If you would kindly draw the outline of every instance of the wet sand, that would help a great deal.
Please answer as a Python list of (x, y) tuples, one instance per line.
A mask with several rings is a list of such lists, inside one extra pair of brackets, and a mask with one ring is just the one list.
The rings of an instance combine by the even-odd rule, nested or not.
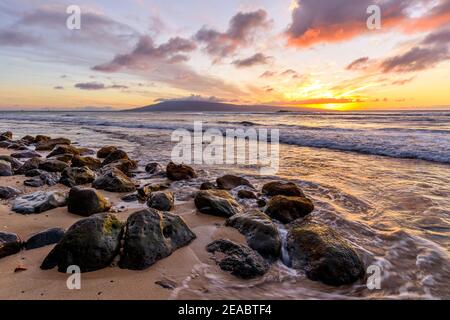
[[(215, 264), (206, 251), (205, 246), (212, 241), (223, 238), (227, 238), (245, 244), (245, 238), (234, 229), (224, 226), (224, 219), (200, 214), (196, 209), (193, 200), (182, 202), (177, 202), (173, 212), (181, 216), (198, 237), (188, 246), (175, 251), (171, 256), (161, 260), (146, 270), (142, 271), (123, 270), (116, 266), (93, 272), (81, 274), (81, 290), (69, 290), (66, 285), (69, 274), (59, 273), (56, 269), (44, 271), (40, 269), (40, 265), (53, 246), (28, 251), (24, 250), (17, 254), (0, 259), (0, 299), (54, 299), (58, 300), (77, 299), (87, 300), (104, 299), (122, 299), (159, 300), (176, 298), (173, 291), (162, 287), (154, 282), (165, 280), (173, 281), (180, 287), (187, 280), (196, 278), (196, 269), (205, 264), (223, 273)], [(59, 227), (66, 229), (79, 220), (84, 218), (67, 212), (67, 207), (54, 209), (37, 215), (24, 215), (12, 212), (10, 201), (1, 201), (0, 206), (0, 231), (17, 233), (24, 242), (33, 234), (50, 228)], [(42, 190), (70, 190), (59, 184), (53, 187), (31, 188), (23, 185), (24, 176), (13, 176), (11, 177), (0, 177), (0, 185), (13, 187), (27, 194)], [(124, 222), (130, 214), (138, 210), (134, 204), (132, 209), (119, 199), (124, 195), (99, 191), (110, 200), (113, 206), (112, 211)], [(0, 155), (10, 155), (10, 150), (0, 149)], [(26, 267), (24, 271), (14, 272), (17, 266)], [(196, 287), (201, 291), (202, 284), (197, 282)], [(145, 208), (144, 202), (138, 207)]]

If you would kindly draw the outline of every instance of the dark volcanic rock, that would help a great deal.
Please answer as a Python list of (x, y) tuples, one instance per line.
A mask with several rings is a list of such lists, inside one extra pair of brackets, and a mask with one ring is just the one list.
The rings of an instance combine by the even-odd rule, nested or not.
[(91, 183), (96, 179), (96, 174), (90, 169), (86, 167), (75, 168), (67, 167), (63, 172), (61, 176), (60, 183), (69, 187), (73, 187), (78, 185), (82, 185), (86, 184)]
[(116, 150), (112, 152), (104, 159), (103, 163), (102, 161), (102, 166), (106, 166), (106, 165), (110, 164), (119, 160), (130, 160), (129, 156), (128, 155), (125, 151), (121, 150)]
[(80, 154), (79, 150), (75, 147), (71, 145), (58, 145), (48, 154), (47, 158), (55, 157), (56, 156), (65, 154), (78, 155)]
[(30, 250), (39, 248), (58, 243), (63, 237), (65, 232), (62, 228), (52, 228), (38, 233), (33, 235), (25, 242), (24, 246), (26, 250)]
[[(60, 178), (60, 174), (58, 173), (52, 173), (43, 171), (37, 175), (32, 177), (34, 178), (25, 180), (24, 183), (25, 186), (36, 187), (41, 187), (45, 185), (52, 186), (56, 185), (59, 182)], [(32, 170), (27, 172), (28, 175), (39, 173), (38, 172), (42, 170), (36, 169)]]
[(240, 186), (247, 186), (253, 188), (254, 188), (250, 182), (247, 179), (240, 177), (232, 175), (224, 175), (226, 176), (219, 177), (216, 181), (219, 188), (219, 189), (230, 190)]
[(132, 171), (136, 169), (137, 169), (138, 166), (136, 161), (131, 160), (127, 159), (121, 159), (108, 164), (102, 168), (103, 171), (107, 171), (111, 169), (112, 168), (116, 168), (118, 169), (127, 175), (130, 176)]
[(150, 163), (146, 165), (145, 170), (147, 173), (151, 174), (155, 174), (163, 170), (163, 169), (159, 163)]
[(313, 202), (309, 199), (305, 197), (294, 197), (280, 196), (276, 196), (271, 198), (265, 211), (270, 217), (279, 221), (283, 223), (289, 223), (299, 218), (305, 217), (309, 214), (314, 210), (314, 206)]
[(25, 173), (31, 170), (38, 169), (40, 165), (40, 164), (44, 161), (39, 158), (33, 158), (28, 160), (18, 169), (17, 169), (15, 173), (18, 174), (27, 174)]
[(241, 199), (256, 199), (258, 198), (256, 194), (254, 192), (247, 190), (239, 190), (237, 196)]
[(14, 153), (11, 154), (11, 157), (18, 159), (23, 159), (38, 158), (42, 156), (38, 153), (32, 150), (24, 150), (26, 151), (22, 151)]
[(18, 197), (14, 200), (12, 208), (13, 211), (18, 213), (25, 214), (36, 214), (44, 212), (58, 207), (62, 207), (66, 205), (67, 194), (62, 192), (52, 191), (49, 192), (39, 191), (38, 192), (31, 194)]
[(201, 190), (212, 190), (217, 189), (217, 186), (211, 182), (205, 182), (201, 184), (200, 189)]
[(68, 164), (64, 162), (57, 160), (45, 160), (39, 164), (39, 169), (49, 172), (63, 172), (67, 167), (68, 169)]
[(68, 267), (72, 265), (80, 266), (81, 272), (89, 272), (98, 270), (110, 266), (114, 259), (120, 253), (120, 246), (123, 230), (123, 225), (114, 214), (98, 214), (87, 218), (80, 220), (69, 228), (61, 240), (49, 254), (42, 263), (41, 269), (48, 270), (58, 266), (58, 271), (62, 272), (66, 272)]
[(3, 160), (0, 160), (0, 176), (12, 176), (13, 174), (11, 163)]
[(229, 240), (224, 239), (218, 240), (211, 243), (207, 246), (207, 251), (214, 254), (214, 253), (219, 252), (226, 256), (218, 261), (219, 267), (223, 270), (229, 272), (233, 275), (245, 279), (252, 279), (264, 275), (269, 269), (269, 265), (260, 254), (246, 246), (235, 243)]
[[(57, 145), (70, 145), (71, 143), (72, 142), (68, 139), (64, 138), (55, 138), (57, 139), (43, 140), (39, 141), (36, 146), (36, 151), (50, 151), (54, 149)], [(35, 138), (38, 139), (39, 135)]]
[(279, 195), (297, 197), (305, 197), (305, 196), (303, 192), (296, 184), (291, 182), (287, 182), (275, 181), (276, 182), (271, 182), (264, 185), (262, 189), (263, 194), (264, 194), (270, 197)]
[(71, 213), (87, 217), (97, 213), (101, 213), (107, 211), (111, 208), (111, 205), (104, 196), (94, 189), (86, 188), (75, 187), (70, 190), (69, 195), (67, 201), (68, 207), (68, 211)]
[(132, 193), (134, 194), (129, 194), (122, 197), (121, 200), (128, 203), (131, 202), (135, 202), (141, 200), (142, 200), (140, 196), (136, 193)]
[(4, 132), (0, 134), (0, 141), (12, 140), (13, 138), (13, 133), (9, 131), (5, 132)]
[(131, 192), (136, 190), (134, 183), (121, 171), (115, 168), (114, 168), (106, 172), (94, 181), (92, 185), (94, 188), (104, 190), (111, 192), (116, 192), (120, 193)]
[(102, 159), (106, 158), (113, 152), (118, 150), (118, 148), (114, 146), (106, 146), (108, 147), (104, 147), (99, 150), (98, 150), (97, 154), (97, 158), (101, 158)]
[(77, 156), (77, 155), (72, 158), (72, 167), (87, 167), (92, 170), (96, 170), (100, 169), (101, 165), (101, 161), (95, 158), (91, 157), (87, 157)]
[(236, 214), (241, 213), (241, 207), (227, 191), (223, 190), (207, 190), (205, 191), (199, 191), (196, 195), (195, 200), (195, 204), (197, 208), (201, 213), (228, 218)]
[(123, 252), (119, 264), (121, 268), (135, 270), (142, 270), (148, 268), (159, 260), (169, 256), (177, 249), (187, 245), (196, 238), (195, 234), (192, 232), (181, 217), (176, 215), (151, 209), (135, 212), (128, 218), (124, 241)]
[(88, 148), (80, 147), (82, 148), (78, 148), (79, 154), (81, 156), (87, 156), (94, 155), (97, 153), (93, 150)]
[(0, 199), (10, 199), (15, 197), (20, 194), (21, 194), (21, 191), (12, 187), (4, 186), (0, 186)]
[(174, 201), (173, 192), (162, 191), (160, 192), (155, 192), (151, 194), (148, 200), (147, 205), (150, 209), (151, 208), (162, 211), (170, 211), (173, 209), (174, 205)]
[(281, 238), (277, 227), (267, 215), (257, 210), (252, 210), (243, 214), (237, 214), (227, 220), (226, 225), (238, 229), (246, 238), (248, 245), (253, 249), (259, 252), (262, 256), (273, 260), (277, 260), (281, 253)]
[(10, 156), (2, 155), (4, 156), (0, 156), (0, 160), (2, 160), (10, 163), (13, 170), (15, 170), (19, 169), (22, 165), (22, 163), (18, 160), (17, 159)]
[(28, 145), (30, 145), (36, 142), (36, 141), (35, 137), (28, 135), (25, 136), (20, 139), (20, 141)]
[(170, 162), (167, 166), (166, 170), (167, 174), (167, 176), (170, 180), (175, 181), (187, 180), (198, 177), (197, 176), (197, 175), (193, 168), (189, 166), (182, 164), (178, 165), (172, 162)]
[(49, 159), (53, 160), (57, 160), (67, 163), (71, 162), (74, 156), (71, 154), (60, 154), (62, 155), (58, 155)]
[(308, 219), (299, 223), (295, 222), (290, 228), (287, 239), (287, 250), (289, 254), (293, 268), (305, 271), (308, 278), (315, 281), (320, 281), (328, 285), (337, 286), (351, 284), (364, 277), (365, 273), (364, 265), (354, 248), (344, 239), (332, 229), (326, 226), (311, 221)]
[(2, 258), (20, 252), (22, 245), (20, 238), (15, 234), (7, 232), (0, 232), (0, 258)]
[(37, 143), (41, 143), (42, 142), (51, 140), (51, 137), (43, 135), (38, 135), (35, 137), (35, 141), (33, 142)]

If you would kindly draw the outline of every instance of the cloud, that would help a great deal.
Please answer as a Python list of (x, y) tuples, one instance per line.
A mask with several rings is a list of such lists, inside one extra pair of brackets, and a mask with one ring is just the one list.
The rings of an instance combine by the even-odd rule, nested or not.
[(155, 100), (155, 102), (161, 102), (180, 101), (195, 101), (214, 102), (227, 102), (227, 100), (219, 98), (214, 96), (207, 97), (200, 95), (196, 94), (192, 94), (190, 95), (185, 97), (175, 98), (160, 98)]
[[(367, 28), (366, 23), (369, 16), (366, 11), (369, 6), (374, 4), (374, 0), (296, 0), (297, 4), (292, 11), (292, 21), (286, 33), (289, 45), (301, 47), (308, 47), (323, 43), (330, 43), (344, 41), (372, 31)], [(419, 0), (415, 1), (405, 0), (381, 0), (375, 3), (381, 7), (382, 21), (382, 32), (397, 28), (406, 33), (433, 30), (444, 25), (450, 21), (450, 0)]]
[(64, 90), (64, 87), (62, 86), (56, 86), (55, 85), (54, 90)]
[(238, 48), (245, 47), (252, 43), (256, 31), (266, 28), (270, 25), (267, 16), (267, 12), (261, 9), (253, 12), (240, 12), (233, 16), (229, 23), (229, 26), (226, 32), (220, 32), (205, 26), (194, 35), (194, 39), (200, 43), (204, 44), (206, 52), (218, 61), (224, 58), (232, 55), (236, 52)]
[(188, 60), (188, 57), (179, 53), (191, 52), (196, 49), (196, 45), (193, 41), (178, 37), (172, 38), (165, 43), (158, 46), (155, 46), (152, 38), (148, 36), (141, 36), (137, 44), (131, 53), (116, 55), (113, 60), (107, 63), (95, 66), (92, 69), (96, 71), (109, 72), (116, 72), (124, 68), (135, 69), (147, 69), (156, 62), (161, 61), (169, 63), (177, 63)]
[(21, 46), (37, 44), (39, 42), (38, 39), (32, 36), (25, 33), (20, 32), (13, 30), (0, 30), (0, 46), (12, 46), (17, 47)]
[(276, 76), (277, 73), (272, 71), (266, 71), (258, 77), (263, 78), (270, 78)]
[(363, 70), (367, 68), (367, 65), (369, 61), (369, 57), (364, 57), (357, 59), (350, 63), (346, 68), (346, 70)]
[(238, 68), (244, 68), (251, 67), (257, 65), (261, 65), (268, 64), (272, 59), (272, 57), (266, 56), (261, 53), (258, 53), (248, 58), (235, 60), (231, 63), (234, 65)]
[(120, 85), (116, 85), (106, 86), (105, 84), (97, 82), (88, 82), (86, 83), (79, 83), (75, 84), (75, 88), (77, 88), (83, 90), (96, 90), (115, 89), (128, 89), (128, 86)]

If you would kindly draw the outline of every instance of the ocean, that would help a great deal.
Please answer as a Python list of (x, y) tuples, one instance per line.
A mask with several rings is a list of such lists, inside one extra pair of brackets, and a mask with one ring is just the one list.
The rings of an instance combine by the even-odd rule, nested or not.
[(202, 287), (209, 292), (208, 297), (246, 299), (256, 298), (283, 299), (323, 298), (328, 299), (375, 298), (450, 298), (450, 256), (450, 112), (392, 112), (300, 113), (179, 113), (67, 112), (0, 112), (0, 132), (11, 130), (18, 136), (42, 134), (67, 137), (85, 147), (98, 148), (107, 145), (119, 145), (143, 164), (152, 161), (166, 163), (170, 160), (172, 148), (171, 133), (180, 128), (192, 130), (195, 121), (202, 121), (204, 129), (216, 128), (222, 131), (235, 128), (278, 129), (280, 145), (280, 170), (272, 176), (261, 176), (256, 165), (243, 165), (200, 166), (203, 180), (212, 180), (225, 173), (245, 174), (258, 186), (275, 179), (289, 180), (298, 183), (316, 204), (315, 219), (333, 227), (360, 250), (365, 264), (379, 266), (382, 271), (381, 290), (371, 290), (361, 284), (343, 288), (332, 288), (306, 280), (304, 275), (287, 267), (281, 262), (261, 279), (244, 282), (224, 276), (199, 264), (198, 279), (187, 279), (181, 288), (174, 291), (174, 298), (202, 298), (202, 291), (195, 289), (200, 278)]

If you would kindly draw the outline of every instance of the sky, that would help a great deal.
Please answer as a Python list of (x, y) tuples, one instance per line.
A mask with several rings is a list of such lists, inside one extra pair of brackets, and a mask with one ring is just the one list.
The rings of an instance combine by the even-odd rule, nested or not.
[[(111, 0), (67, 1), (0, 0), (0, 110), (69, 109), (128, 109), (170, 100), (203, 100), (252, 105), (256, 104), (321, 108), (331, 110), (423, 109), (450, 109), (450, 0), (188, 0)], [(73, 18), (66, 10), (71, 4), (80, 7), (80, 29), (68, 29), (67, 20)], [(369, 28), (367, 22), (374, 23), (374, 11), (366, 11), (373, 5), (380, 7), (380, 28)]]

